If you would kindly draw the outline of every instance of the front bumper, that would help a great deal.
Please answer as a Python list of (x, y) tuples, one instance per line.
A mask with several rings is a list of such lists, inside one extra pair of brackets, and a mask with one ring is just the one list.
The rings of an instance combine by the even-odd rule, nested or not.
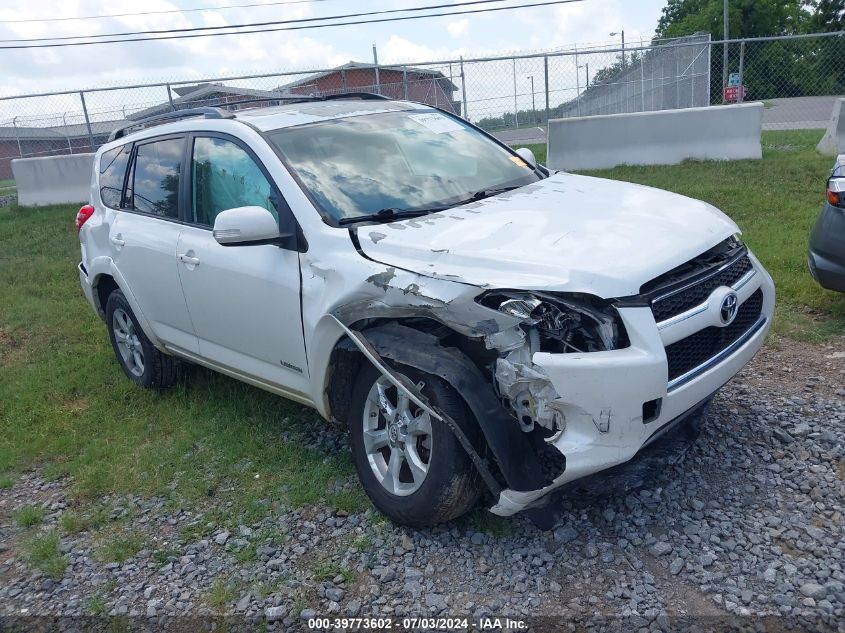
[(721, 353), (678, 380), (669, 381), (665, 346), (713, 324), (719, 311), (702, 310), (688, 318), (658, 328), (649, 307), (626, 308), (618, 310), (630, 338), (630, 346), (619, 350), (581, 354), (534, 353), (533, 364), (545, 372), (559, 397), (548, 405), (564, 414), (565, 430), (550, 442), (565, 458), (565, 469), (549, 486), (533, 491), (503, 490), (491, 512), (506, 516), (541, 504), (544, 496), (570, 482), (629, 461), (663, 429), (692, 411), (738, 373), (761, 347), (772, 321), (775, 293), (773, 281), (756, 259), (751, 256), (755, 273), (736, 291), (743, 302), (760, 288), (763, 294), (763, 304), (759, 320), (743, 335)]

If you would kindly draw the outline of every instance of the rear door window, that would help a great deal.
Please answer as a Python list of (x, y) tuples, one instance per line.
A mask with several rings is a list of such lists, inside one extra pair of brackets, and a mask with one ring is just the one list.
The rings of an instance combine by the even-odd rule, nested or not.
[(167, 138), (137, 145), (135, 158), (127, 187), (126, 202), (128, 207), (139, 212), (172, 219), (179, 219), (178, 203), (180, 176), (183, 154), (184, 138)]
[(107, 206), (114, 208), (120, 208), (125, 175), (131, 152), (131, 143), (105, 152), (100, 157), (99, 176), (100, 196), (103, 203)]

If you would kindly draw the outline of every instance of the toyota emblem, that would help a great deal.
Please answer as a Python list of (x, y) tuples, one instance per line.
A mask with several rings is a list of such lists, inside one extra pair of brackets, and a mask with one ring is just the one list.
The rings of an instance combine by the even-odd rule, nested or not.
[(739, 304), (737, 295), (734, 293), (728, 293), (722, 301), (720, 309), (720, 316), (722, 324), (726, 326), (731, 324), (736, 317), (738, 310)]

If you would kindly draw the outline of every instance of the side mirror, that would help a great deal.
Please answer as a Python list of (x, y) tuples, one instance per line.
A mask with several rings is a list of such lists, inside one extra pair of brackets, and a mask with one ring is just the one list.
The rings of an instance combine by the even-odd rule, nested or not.
[(537, 161), (535, 156), (532, 150), (525, 147), (523, 147), (516, 150), (516, 154), (518, 155), (532, 167), (537, 167)]
[(223, 211), (216, 216), (213, 228), (213, 237), (219, 244), (227, 246), (275, 243), (281, 237), (277, 220), (268, 210), (257, 206), (248, 206), (230, 209)]

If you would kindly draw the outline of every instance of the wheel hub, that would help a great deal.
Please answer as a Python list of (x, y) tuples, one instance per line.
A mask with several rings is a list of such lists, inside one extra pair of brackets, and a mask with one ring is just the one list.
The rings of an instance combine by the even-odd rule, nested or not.
[(127, 312), (119, 308), (113, 312), (112, 327), (118, 351), (128, 370), (135, 376), (141, 376), (144, 372), (144, 357), (142, 344), (132, 321)]
[(412, 410), (413, 404), (404, 392), (399, 390), (382, 376), (373, 385), (365, 402), (363, 416), (364, 446), (370, 466), (379, 483), (389, 492), (398, 496), (405, 496), (413, 493), (421, 486), (427, 474), (431, 458), (432, 439), (431, 434), (431, 421), (428, 413), (418, 409)]

